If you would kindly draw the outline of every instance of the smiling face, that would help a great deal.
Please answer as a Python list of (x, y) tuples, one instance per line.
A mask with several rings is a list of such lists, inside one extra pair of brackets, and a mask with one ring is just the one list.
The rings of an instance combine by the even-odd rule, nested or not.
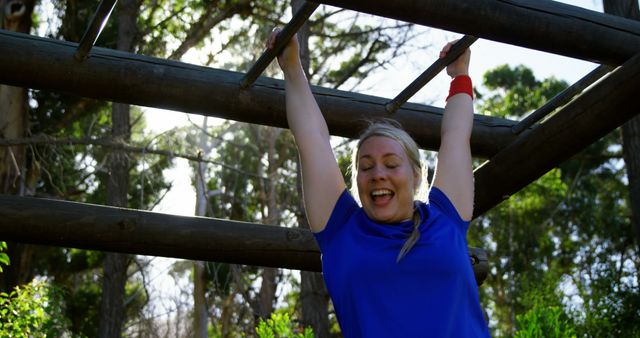
[(399, 142), (391, 138), (383, 136), (373, 136), (366, 139), (360, 146), (357, 156), (357, 181), (358, 193), (365, 213), (373, 220), (384, 223), (396, 223), (412, 218), (414, 193), (419, 183), (419, 175), (413, 170), (408, 156)]

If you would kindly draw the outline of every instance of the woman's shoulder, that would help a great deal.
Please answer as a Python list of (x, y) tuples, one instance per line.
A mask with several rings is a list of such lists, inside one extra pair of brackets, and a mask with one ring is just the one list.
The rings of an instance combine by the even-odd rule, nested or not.
[(441, 213), (447, 216), (451, 220), (457, 224), (467, 226), (469, 222), (462, 219), (462, 218), (453, 204), (447, 195), (441, 190), (436, 187), (431, 187), (428, 196), (427, 204), (430, 209), (435, 208)]
[(360, 207), (351, 193), (345, 188), (337, 200), (327, 223), (322, 231), (315, 233), (316, 238), (321, 238), (330, 237), (342, 227), (342, 225), (346, 224), (349, 220), (360, 208)]

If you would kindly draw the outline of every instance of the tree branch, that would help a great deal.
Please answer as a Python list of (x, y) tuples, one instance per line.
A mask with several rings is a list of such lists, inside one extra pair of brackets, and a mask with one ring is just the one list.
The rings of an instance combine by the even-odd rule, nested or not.
[(217, 9), (217, 2), (211, 2), (199, 20), (191, 25), (183, 42), (169, 57), (169, 59), (176, 60), (180, 59), (188, 50), (200, 42), (211, 30), (214, 27), (221, 22), (233, 16), (237, 13), (245, 9), (250, 8), (251, 4), (250, 1), (239, 1), (226, 8), (216, 15), (212, 15), (213, 11)]
[(166, 150), (150, 148), (145, 146), (141, 147), (127, 144), (121, 140), (119, 141), (114, 141), (107, 138), (55, 138), (44, 134), (40, 134), (29, 138), (7, 139), (0, 139), (0, 147), (5, 147), (19, 145), (35, 145), (39, 144), (52, 145), (95, 145), (107, 147), (114, 149), (123, 150), (131, 153), (152, 154), (170, 157), (171, 158), (181, 158), (196, 162), (208, 163), (220, 166), (224, 168), (238, 172), (242, 174), (254, 177), (260, 177), (254, 174), (235, 167), (230, 165), (203, 158), (202, 154), (194, 155), (187, 154)]

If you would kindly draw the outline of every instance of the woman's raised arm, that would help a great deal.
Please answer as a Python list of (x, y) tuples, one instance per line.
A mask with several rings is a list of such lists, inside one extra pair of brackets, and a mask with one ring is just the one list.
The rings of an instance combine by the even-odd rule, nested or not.
[[(346, 186), (330, 144), (330, 137), (327, 125), (311, 91), (300, 61), (299, 52), (299, 45), (295, 35), (278, 58), (278, 62), (284, 73), (285, 81), (287, 121), (296, 141), (300, 156), (302, 175), (304, 203), (308, 220), (312, 231), (319, 232), (323, 230), (340, 195), (344, 190)], [(274, 30), (271, 34), (267, 43), (267, 48), (272, 48), (279, 30)]]
[[(474, 187), (473, 177), (472, 160), (470, 148), (470, 139), (473, 122), (473, 101), (470, 93), (460, 92), (454, 90), (446, 103), (441, 129), (441, 139), (435, 177), (433, 185), (443, 191), (448, 197), (464, 220), (471, 220), (473, 213)], [(470, 90), (471, 85), (468, 76), (468, 71), (471, 52), (467, 49), (460, 57), (447, 67), (447, 72), (456, 84)], [(453, 44), (449, 43), (441, 50), (440, 57), (444, 57)]]

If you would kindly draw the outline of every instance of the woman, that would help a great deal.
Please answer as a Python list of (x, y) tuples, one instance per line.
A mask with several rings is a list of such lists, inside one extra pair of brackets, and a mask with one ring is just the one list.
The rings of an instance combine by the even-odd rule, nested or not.
[[(363, 133), (353, 158), (352, 170), (362, 208), (348, 191), (332, 150), (327, 125), (312, 94), (300, 62), (298, 40), (293, 37), (277, 60), (285, 76), (287, 119), (299, 149), (302, 171), (304, 201), (309, 223), (322, 251), (323, 276), (334, 305), (344, 337), (485, 337), (490, 336), (480, 306), (477, 288), (467, 250), (466, 233), (473, 211), (473, 176), (469, 141), (473, 122), (472, 88), (468, 73), (470, 54), (468, 50), (448, 67), (447, 72), (453, 79), (442, 122), (441, 140), (435, 177), (429, 195), (429, 203), (414, 202), (414, 196), (421, 183), (422, 171), (417, 145), (406, 132), (393, 123), (387, 122), (374, 123)], [(273, 47), (278, 30), (273, 31), (267, 43), (268, 48)], [(452, 48), (450, 42), (440, 51), (441, 58)]]

